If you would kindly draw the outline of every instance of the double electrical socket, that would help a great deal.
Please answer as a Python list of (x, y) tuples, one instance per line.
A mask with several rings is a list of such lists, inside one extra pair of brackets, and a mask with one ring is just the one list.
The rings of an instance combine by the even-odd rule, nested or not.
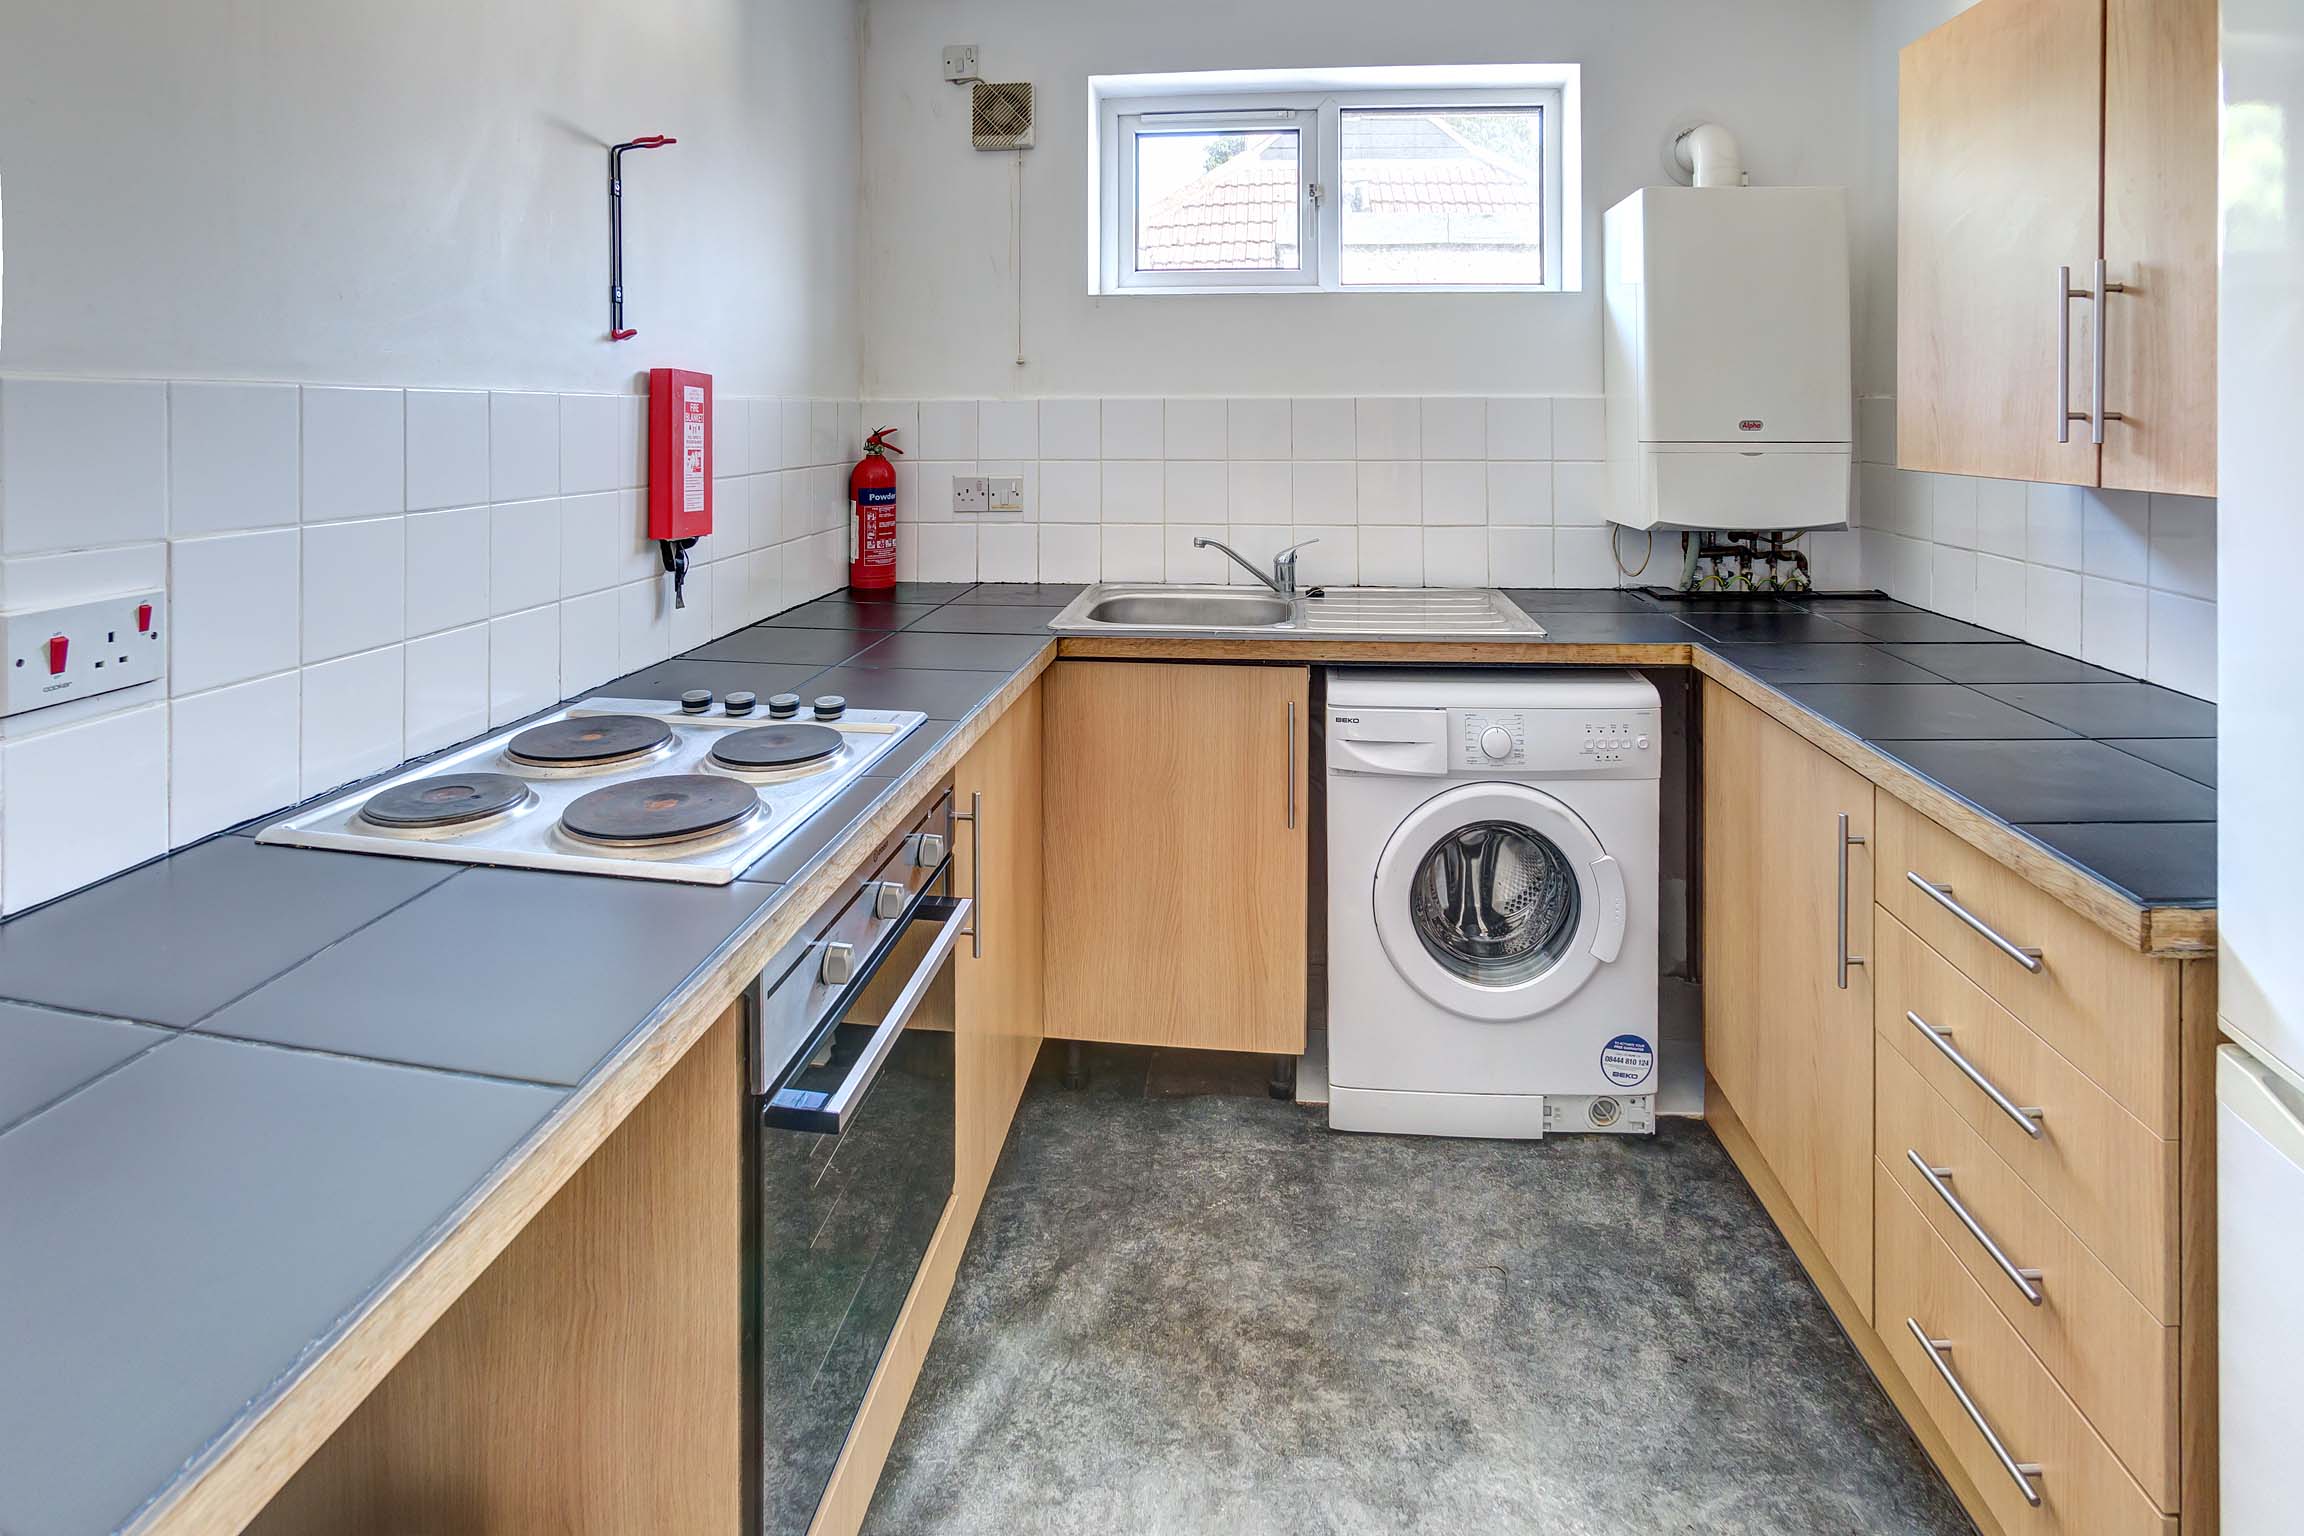
[(1020, 513), (1024, 510), (1021, 477), (1009, 476), (992, 477), (955, 475), (952, 479), (952, 510), (955, 514)]

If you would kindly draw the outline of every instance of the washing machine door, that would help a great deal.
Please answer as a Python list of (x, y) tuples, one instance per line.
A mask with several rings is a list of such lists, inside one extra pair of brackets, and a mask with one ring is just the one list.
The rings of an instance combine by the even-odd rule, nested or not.
[(1422, 803), (1401, 822), (1378, 859), (1373, 886), (1375, 927), (1390, 963), (1420, 994), (1444, 1009), (1476, 1020), (1527, 1020), (1561, 1004), (1619, 952), (1627, 916), (1622, 870), (1582, 818), (1560, 800), (1526, 784), (1482, 783), (1454, 787)]

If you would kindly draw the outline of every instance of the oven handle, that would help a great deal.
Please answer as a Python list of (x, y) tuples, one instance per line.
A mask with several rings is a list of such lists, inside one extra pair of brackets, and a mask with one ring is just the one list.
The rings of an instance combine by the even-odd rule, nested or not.
[(826, 1134), (841, 1134), (882, 1069), (898, 1038), (921, 1003), (971, 919), (973, 904), (969, 899), (925, 898), (916, 909), (919, 918), (937, 920), (937, 931), (912, 975), (908, 978), (873, 1037), (838, 1087), (827, 1095), (796, 1095), (788, 1102), (784, 1090), (771, 1090), (763, 1105), (762, 1122), (765, 1127)]

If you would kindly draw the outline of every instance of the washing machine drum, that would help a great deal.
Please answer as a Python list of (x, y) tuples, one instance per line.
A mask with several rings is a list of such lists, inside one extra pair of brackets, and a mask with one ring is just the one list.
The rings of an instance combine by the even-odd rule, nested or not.
[(1626, 916), (1622, 872), (1581, 817), (1557, 799), (1527, 785), (1478, 783), (1447, 791), (1416, 808), (1395, 832), (1378, 860), (1373, 891), (1377, 932), (1392, 964), (1424, 997), (1453, 1012), (1497, 1022), (1531, 1018), (1564, 1001), (1618, 952)]

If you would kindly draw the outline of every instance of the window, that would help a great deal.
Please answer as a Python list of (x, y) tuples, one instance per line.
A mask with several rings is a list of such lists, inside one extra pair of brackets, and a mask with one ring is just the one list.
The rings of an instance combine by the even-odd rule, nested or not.
[(1091, 162), (1091, 292), (1573, 290), (1579, 286), (1574, 67), (1473, 68), (1385, 69), (1098, 77), (1090, 82), (1100, 151)]

